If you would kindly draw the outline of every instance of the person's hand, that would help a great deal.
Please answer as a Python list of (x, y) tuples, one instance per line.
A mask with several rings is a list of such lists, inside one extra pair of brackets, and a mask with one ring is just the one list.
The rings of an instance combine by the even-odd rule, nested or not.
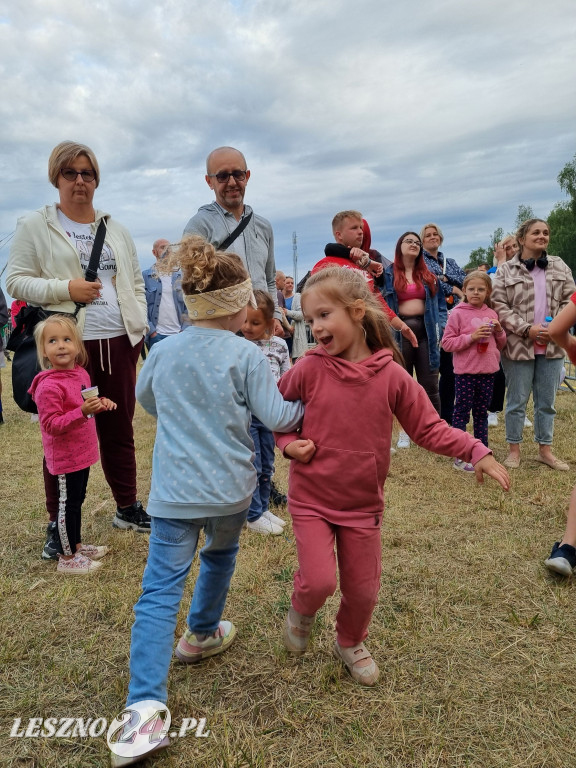
[(105, 410), (98, 395), (90, 398), (84, 402), (81, 408), (82, 412), (85, 417), (89, 417), (91, 415), (96, 414), (104, 410)]
[(503, 329), (498, 319), (493, 319), (492, 322), (492, 328), (494, 333), (498, 333), (502, 332)]
[(106, 411), (116, 410), (117, 408), (117, 404), (109, 399), (104, 397), (103, 396), (100, 400), (101, 404)]
[(502, 241), (497, 243), (494, 250), (494, 255), (496, 262), (497, 268), (503, 264), (506, 260), (506, 251), (503, 245)]
[(383, 271), (383, 265), (379, 262), (371, 260), (367, 271), (375, 277), (379, 277)]
[(474, 469), (477, 481), (483, 483), (483, 475), (485, 474), (491, 477), (498, 482), (505, 491), (508, 491), (510, 487), (510, 478), (506, 468), (494, 459), (493, 455), (488, 454), (474, 464)]
[(565, 349), (566, 353), (572, 364), (576, 365), (576, 337), (569, 335), (566, 344)]
[(149, 336), (149, 338), (155, 338), (157, 336), (157, 332), (156, 331), (152, 333)]
[(490, 323), (484, 323), (478, 327), (475, 331), (471, 333), (471, 339), (474, 341), (479, 341), (488, 339), (492, 333)]
[(452, 286), (452, 294), (463, 300), (464, 296), (464, 295), (461, 289), (456, 286)]
[(419, 347), (417, 338), (411, 328), (406, 324), (401, 330), (401, 335), (410, 343), (413, 348)]
[(356, 247), (351, 247), (349, 256), (351, 261), (356, 264), (360, 261), (364, 260), (368, 254), (360, 248)]
[(99, 298), (102, 287), (102, 283), (98, 280), (90, 282), (82, 278), (76, 278), (68, 282), (68, 289), (70, 297), (74, 302), (85, 304), (88, 304)]
[(549, 335), (548, 328), (544, 327), (540, 324), (531, 326), (529, 333), (529, 338), (535, 343), (544, 346), (551, 342), (551, 339)]
[(282, 325), (279, 319), (275, 318), (274, 319), (274, 324), (273, 335), (283, 338), (284, 334), (284, 330)]
[(298, 439), (288, 444), (284, 449), (284, 453), (291, 458), (305, 464), (310, 462), (315, 452), (316, 447), (313, 441), (309, 439)]

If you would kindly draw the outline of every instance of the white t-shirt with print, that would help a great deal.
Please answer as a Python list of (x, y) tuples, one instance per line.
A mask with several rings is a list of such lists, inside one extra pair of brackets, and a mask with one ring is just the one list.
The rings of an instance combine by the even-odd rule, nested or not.
[[(83, 335), (83, 340), (90, 340), (112, 338), (127, 334), (122, 318), (115, 287), (117, 268), (114, 253), (108, 244), (104, 243), (100, 257), (97, 274), (102, 286), (99, 297), (86, 306), (86, 311)], [(82, 269), (85, 274), (88, 267), (95, 237), (89, 223), (79, 223), (71, 220), (58, 208), (58, 217), (59, 221), (78, 253)]]

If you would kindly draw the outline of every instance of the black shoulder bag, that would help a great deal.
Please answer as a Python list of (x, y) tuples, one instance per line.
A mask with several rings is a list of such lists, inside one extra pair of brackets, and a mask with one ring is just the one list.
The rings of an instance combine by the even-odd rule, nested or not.
[[(32, 306), (25, 306), (19, 312), (16, 319), (16, 325), (12, 332), (6, 348), (14, 352), (12, 364), (12, 384), (14, 400), (21, 410), (31, 413), (38, 413), (35, 403), (28, 392), (34, 378), (41, 371), (38, 359), (36, 345), (33, 332), (36, 325), (51, 315), (58, 314), (71, 314), (62, 312), (45, 310), (40, 307)], [(106, 233), (106, 228), (103, 218), (98, 227), (85, 277), (88, 282), (94, 282), (97, 278), (97, 272), (101, 253)], [(80, 309), (87, 305), (76, 302), (76, 309), (72, 316), (76, 318)]]

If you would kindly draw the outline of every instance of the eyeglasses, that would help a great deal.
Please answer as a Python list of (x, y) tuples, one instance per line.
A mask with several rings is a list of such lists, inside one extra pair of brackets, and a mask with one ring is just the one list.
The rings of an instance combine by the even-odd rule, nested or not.
[(408, 238), (402, 241), (404, 244), (421, 246), (421, 242), (420, 241)]
[(210, 177), (215, 178), (220, 183), (227, 183), (231, 175), (236, 181), (244, 181), (247, 175), (247, 171), (235, 170), (231, 172), (222, 171), (215, 174), (206, 174)]
[(60, 170), (61, 175), (68, 181), (73, 182), (77, 181), (76, 180), (79, 174), (84, 182), (90, 182), (95, 180), (96, 175), (93, 170), (87, 170), (77, 171), (71, 168), (64, 168)]

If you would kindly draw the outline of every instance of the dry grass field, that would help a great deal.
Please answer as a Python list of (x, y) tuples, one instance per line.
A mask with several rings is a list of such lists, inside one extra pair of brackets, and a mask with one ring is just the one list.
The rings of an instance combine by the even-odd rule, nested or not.
[[(331, 654), (336, 595), (318, 616), (310, 652), (301, 659), (288, 658), (281, 641), (281, 625), (287, 608), (296, 558), (289, 524), (284, 537), (267, 538), (245, 532), (225, 616), (236, 623), (239, 637), (228, 653), (189, 668), (176, 662), (171, 666), (168, 703), (176, 726), (186, 717), (207, 718), (208, 738), (183, 737), (146, 764), (160, 768), (309, 768), (332, 766), (351, 768), (569, 768), (576, 765), (575, 711), (576, 589), (573, 581), (550, 576), (542, 564), (563, 528), (567, 498), (576, 479), (575, 431), (576, 395), (563, 393), (558, 396), (555, 451), (574, 468), (570, 473), (557, 473), (529, 458), (537, 455), (530, 428), (525, 431), (524, 460), (507, 495), (489, 480), (483, 486), (453, 470), (450, 461), (415, 447), (394, 455), (386, 488), (387, 507), (382, 532), (383, 566), (381, 592), (368, 643), (381, 669), (381, 682), (369, 690), (356, 685)], [(10, 401), (9, 367), (2, 373), (6, 423), (1, 428), (3, 534), (0, 541), (0, 766), (14, 768), (98, 768), (109, 764), (106, 738), (10, 738), (10, 731), (17, 716), (25, 727), (33, 717), (112, 718), (122, 709), (127, 688), (129, 634), (147, 552), (147, 536), (112, 529), (114, 505), (98, 465), (93, 469), (84, 514), (84, 540), (112, 548), (99, 573), (74, 578), (57, 575), (55, 563), (39, 559), (46, 528), (39, 428)], [(138, 407), (135, 421), (141, 498), (147, 500), (155, 422)], [(505, 458), (503, 426), (489, 431), (497, 459)], [(277, 483), (286, 488), (286, 462), (278, 460)], [(178, 633), (184, 630), (185, 605), (180, 614)]]

